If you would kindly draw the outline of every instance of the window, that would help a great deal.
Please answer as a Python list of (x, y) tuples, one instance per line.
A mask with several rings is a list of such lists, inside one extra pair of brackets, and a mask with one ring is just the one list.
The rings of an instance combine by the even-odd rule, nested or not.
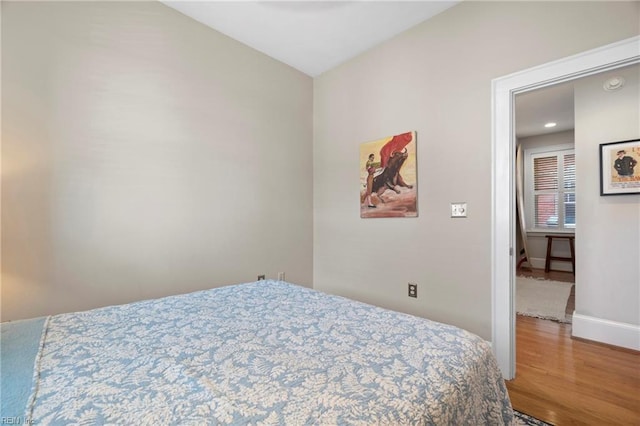
[(527, 220), (529, 230), (545, 230), (570, 231), (574, 230), (576, 225), (575, 190), (576, 177), (575, 172), (575, 153), (572, 146), (564, 146), (539, 148), (527, 150), (525, 154), (525, 178), (526, 196), (525, 201)]

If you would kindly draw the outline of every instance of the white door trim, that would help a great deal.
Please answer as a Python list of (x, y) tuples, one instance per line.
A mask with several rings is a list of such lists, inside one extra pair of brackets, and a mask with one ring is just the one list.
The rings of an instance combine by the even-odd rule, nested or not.
[(521, 93), (605, 71), (640, 62), (640, 36), (632, 38), (568, 57), (496, 79), (492, 81), (492, 237), (491, 245), (492, 269), (492, 344), (500, 368), (505, 379), (515, 378), (515, 300), (513, 288), (515, 280), (515, 259), (513, 251), (515, 247), (515, 157), (514, 98), (515, 94)]

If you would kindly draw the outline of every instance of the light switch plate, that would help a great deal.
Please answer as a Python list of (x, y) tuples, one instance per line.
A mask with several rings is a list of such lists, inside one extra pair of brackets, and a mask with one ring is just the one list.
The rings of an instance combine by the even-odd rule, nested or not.
[(467, 203), (465, 202), (458, 202), (454, 203), (451, 203), (451, 217), (454, 218), (466, 218), (467, 216)]

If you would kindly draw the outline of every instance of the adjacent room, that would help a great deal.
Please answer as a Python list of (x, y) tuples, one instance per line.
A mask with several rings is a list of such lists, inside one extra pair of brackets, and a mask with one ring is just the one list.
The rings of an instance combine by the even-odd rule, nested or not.
[[(15, 422), (117, 424), (134, 412), (138, 423), (279, 424), (415, 424), (638, 424), (640, 417), (640, 171), (640, 1), (539, 2), (335, 2), (5, 1), (1, 2), (1, 226), (2, 416)], [(495, 124), (497, 80), (600, 49), (616, 59), (590, 65), (579, 78), (540, 82), (511, 94), (514, 132), (508, 136), (508, 162), (495, 161), (499, 130)], [(513, 354), (505, 361), (500, 338), (512, 323)], [(496, 181), (510, 190), (506, 209), (497, 209)], [(523, 278), (530, 278), (527, 308), (517, 304)], [(557, 283), (550, 301), (536, 284)], [(636, 54), (618, 53), (632, 45)], [(496, 293), (508, 301), (498, 307)]]
[[(597, 164), (606, 156), (598, 157), (598, 150), (610, 147), (617, 153), (631, 142), (614, 140), (618, 135), (631, 134), (638, 125), (638, 64), (590, 75), (516, 95), (515, 124), (517, 143), (516, 168), (517, 230), (519, 259), (516, 272), (516, 321), (518, 341), (517, 378), (509, 383), (512, 399), (531, 397), (528, 383), (538, 375), (533, 368), (555, 376), (566, 367), (556, 362), (578, 350), (593, 367), (607, 360), (600, 368), (605, 368), (616, 355), (611, 352), (592, 352), (595, 348), (587, 348), (577, 337), (599, 340), (580, 334), (593, 331), (584, 325), (590, 320), (576, 310), (576, 299), (584, 312), (587, 300), (598, 309), (610, 308), (624, 311), (626, 307), (613, 296), (595, 301), (592, 296), (608, 291), (609, 281), (593, 278), (602, 268), (598, 263), (619, 262), (617, 251), (612, 251), (610, 260), (602, 251), (594, 258), (599, 243), (590, 236), (592, 229), (607, 227), (606, 214), (613, 214), (622, 222), (625, 208), (600, 193), (607, 188), (599, 180), (608, 169)], [(559, 412), (565, 411), (563, 405), (572, 404), (566, 394), (578, 392), (577, 388), (591, 385), (576, 380), (575, 389), (545, 387), (545, 392), (536, 392), (535, 400), (545, 400)], [(615, 168), (616, 155), (612, 155), (610, 171), (623, 191), (629, 178), (621, 176)], [(576, 274), (576, 265), (585, 261), (593, 268), (590, 274)], [(597, 398), (585, 400), (585, 405), (600, 407), (607, 402)], [(618, 336), (610, 330), (601, 336), (602, 341), (612, 342)], [(611, 375), (623, 380), (627, 372), (608, 369)], [(630, 290), (638, 287), (633, 276), (626, 284)], [(579, 376), (587, 375), (587, 370), (577, 366), (574, 372)], [(626, 247), (625, 238), (614, 237), (610, 241), (617, 241)], [(628, 211), (630, 222), (635, 218), (634, 209)], [(628, 239), (631, 251), (638, 243)], [(637, 254), (631, 253), (628, 259), (631, 263)], [(611, 137), (604, 144), (602, 134)], [(624, 197), (613, 198), (623, 203)]]

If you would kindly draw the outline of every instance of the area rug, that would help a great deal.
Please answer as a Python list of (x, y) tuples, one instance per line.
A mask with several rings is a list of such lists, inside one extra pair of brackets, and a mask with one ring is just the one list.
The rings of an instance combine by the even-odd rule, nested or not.
[(567, 302), (571, 292), (572, 283), (547, 280), (518, 276), (516, 279), (516, 314), (554, 320), (560, 322), (567, 323), (571, 323), (571, 316), (565, 315)]
[(552, 426), (552, 425), (541, 420), (535, 418), (526, 414), (513, 410), (516, 418), (515, 424), (518, 426)]

